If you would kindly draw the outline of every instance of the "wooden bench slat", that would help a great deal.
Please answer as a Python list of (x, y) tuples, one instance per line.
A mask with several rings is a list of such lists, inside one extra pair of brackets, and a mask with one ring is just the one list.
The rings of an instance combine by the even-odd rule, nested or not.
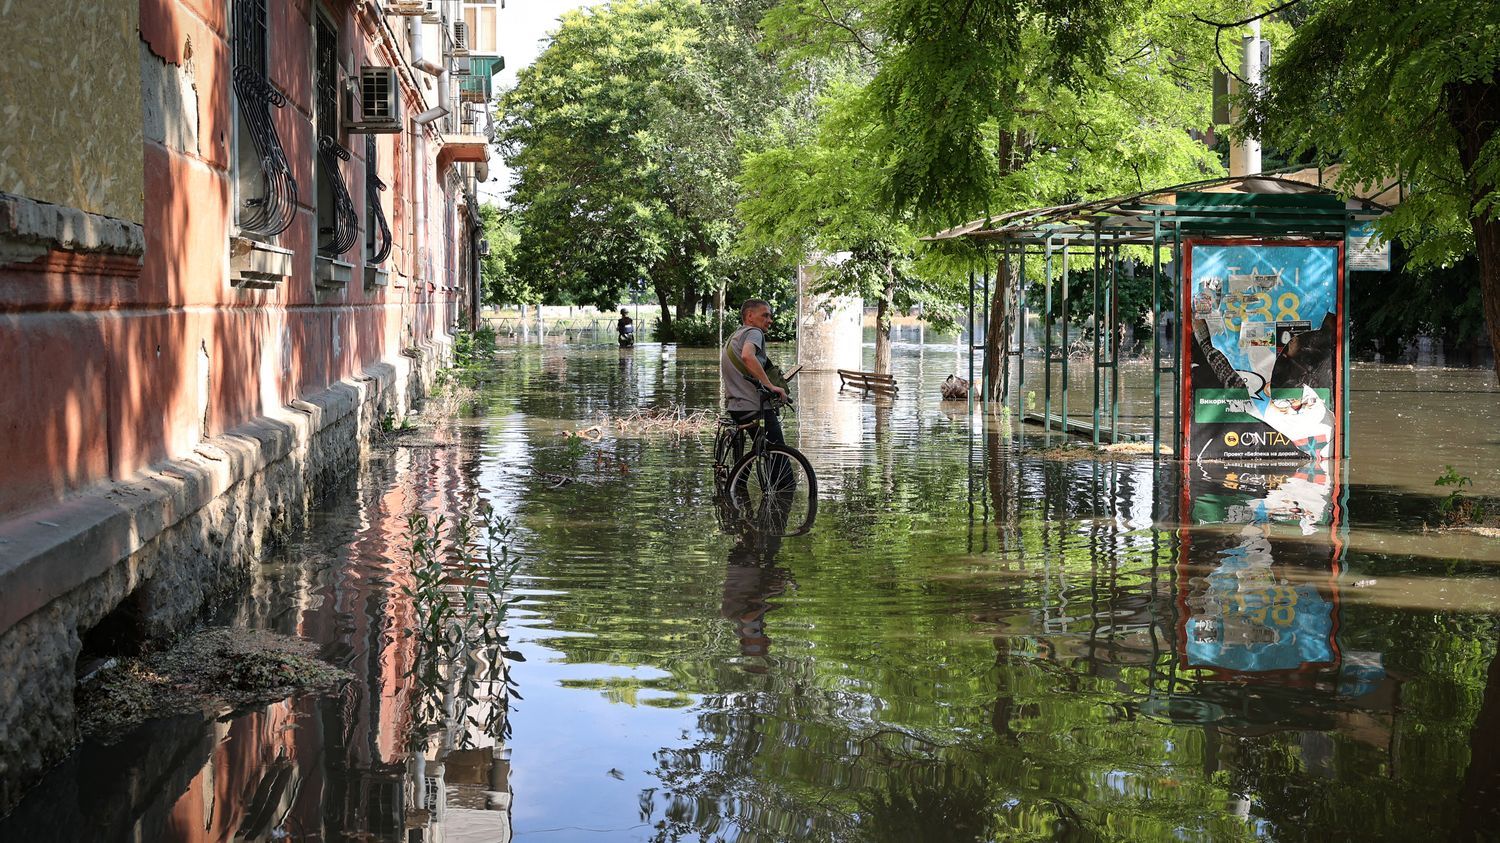
[(837, 373), (843, 377), (876, 381), (895, 382), (894, 375), (872, 372), (866, 372), (854, 370), (838, 369)]
[(841, 380), (841, 389), (852, 385), (860, 388), (864, 391), (890, 395), (895, 395), (898, 391), (894, 376), (889, 374), (842, 369), (838, 369), (837, 372)]

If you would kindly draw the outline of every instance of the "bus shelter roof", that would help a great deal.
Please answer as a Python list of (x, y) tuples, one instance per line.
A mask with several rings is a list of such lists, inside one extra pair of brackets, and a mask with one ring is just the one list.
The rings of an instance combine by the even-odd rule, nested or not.
[(963, 239), (983, 243), (1022, 244), (1060, 241), (1098, 245), (1131, 243), (1148, 244), (1165, 233), (1267, 236), (1342, 237), (1348, 224), (1379, 217), (1400, 199), (1400, 186), (1393, 184), (1363, 192), (1368, 195), (1344, 199), (1326, 186), (1338, 177), (1335, 169), (1303, 169), (1292, 171), (1206, 180), (1108, 198), (1003, 213), (940, 231), (924, 239), (936, 242)]

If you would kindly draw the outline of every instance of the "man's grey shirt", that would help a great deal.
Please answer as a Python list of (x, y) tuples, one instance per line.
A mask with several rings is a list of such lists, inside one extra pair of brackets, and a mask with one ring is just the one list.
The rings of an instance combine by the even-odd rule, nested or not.
[(755, 382), (744, 375), (728, 355), (733, 354), (737, 358), (742, 354), (744, 343), (751, 343), (755, 349), (755, 356), (763, 368), (770, 362), (766, 355), (764, 334), (759, 328), (742, 326), (730, 338), (721, 354), (721, 377), (726, 397), (726, 409), (730, 411), (752, 411), (761, 409), (761, 398)]

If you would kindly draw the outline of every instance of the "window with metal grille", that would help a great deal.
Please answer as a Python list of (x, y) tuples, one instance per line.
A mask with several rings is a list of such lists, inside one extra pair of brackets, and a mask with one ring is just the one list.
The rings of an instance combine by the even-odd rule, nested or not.
[(380, 193), (386, 186), (378, 176), (378, 149), (375, 137), (371, 135), (366, 135), (366, 217), (365, 240), (366, 262), (370, 264), (381, 264), (388, 258), (393, 244), (393, 239), (382, 208)]
[(241, 232), (270, 237), (282, 232), (292, 221), (298, 196), (297, 185), (274, 125), (271, 110), (286, 105), (285, 96), (271, 85), (267, 73), (268, 25), (266, 0), (232, 0), (233, 54), (232, 84), (236, 102), (235, 223)]
[(350, 154), (339, 142), (339, 87), (342, 81), (338, 58), (338, 32), (320, 13), (316, 16), (315, 67), (316, 112), (314, 116), (318, 142), (317, 194), (318, 250), (324, 256), (335, 257), (348, 251), (358, 239), (359, 218), (341, 172), (341, 162), (350, 160)]

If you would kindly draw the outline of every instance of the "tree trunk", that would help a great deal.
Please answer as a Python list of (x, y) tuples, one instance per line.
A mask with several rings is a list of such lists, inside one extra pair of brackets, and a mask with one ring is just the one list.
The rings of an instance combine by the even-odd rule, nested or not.
[(1472, 219), (1478, 260), (1483, 309), (1492, 351), (1497, 381), (1500, 381), (1500, 220), (1490, 220)]
[(1458, 134), (1460, 161), (1469, 184), (1470, 218), (1476, 245), (1483, 310), (1494, 358), (1496, 377), (1500, 381), (1500, 220), (1488, 219), (1472, 212), (1487, 195), (1500, 189), (1500, 185), (1482, 182), (1476, 174), (1486, 145), (1492, 141), (1500, 127), (1500, 82), (1476, 82), (1446, 84), (1449, 117)]
[(893, 268), (887, 264), (887, 279), (877, 306), (875, 341), (875, 357), (874, 372), (886, 374), (891, 373), (891, 312), (894, 294), (894, 283)]
[(658, 299), (661, 315), (658, 328), (653, 338), (659, 341), (664, 337), (670, 337), (672, 328), (672, 315), (670, 309), (669, 295), (666, 289), (658, 282), (653, 281), (653, 287)]
[(1011, 274), (1016, 270), (1006, 265), (1004, 276), (997, 272), (992, 289), (988, 324), (986, 328), (983, 364), (983, 371), (988, 383), (988, 401), (997, 402), (1001, 401), (1002, 372), (1008, 361), (1007, 353), (1009, 341), (1006, 330), (1006, 289), (1014, 284)]
[(1481, 706), (1473, 725), (1470, 739), (1471, 757), (1459, 801), (1460, 816), (1450, 838), (1456, 843), (1488, 839), (1500, 822), (1500, 753), (1495, 752), (1500, 743), (1500, 654), (1491, 661)]
[(691, 317), (696, 314), (699, 300), (699, 294), (696, 286), (689, 283), (684, 285), (682, 298), (679, 304), (677, 315), (679, 319), (684, 318)]

